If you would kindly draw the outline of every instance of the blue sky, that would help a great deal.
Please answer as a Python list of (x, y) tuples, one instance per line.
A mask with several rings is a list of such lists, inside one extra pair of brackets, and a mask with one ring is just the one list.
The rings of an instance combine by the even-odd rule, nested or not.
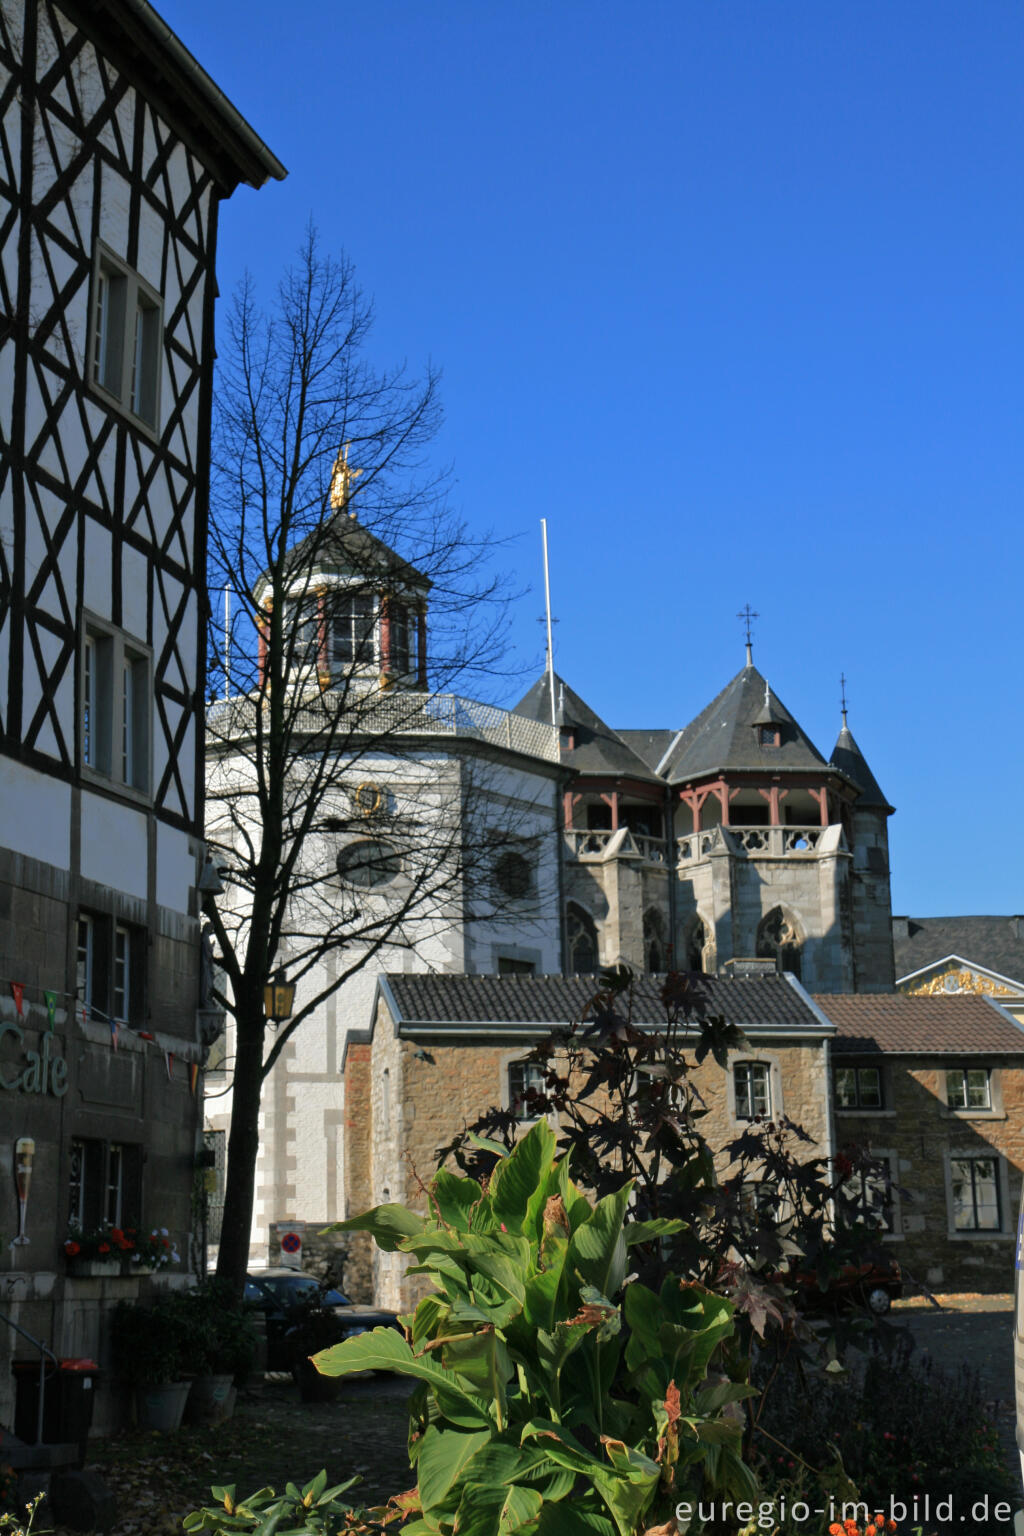
[(897, 813), (891, 823), (894, 910), (918, 915), (1024, 911), (1015, 823), (1024, 742), (1019, 677), (1024, 96), (1024, 13), (1016, 2), (839, 0), (826, 5), (699, 0), (611, 5), (604, 0), (377, 0), (283, 6), (264, 0), (162, 0), (165, 17), (289, 169), (286, 183), (238, 193), (222, 213), (219, 268), (225, 294), (247, 266), (268, 293), (312, 213), (328, 245), (345, 248), (378, 306), (373, 347), (381, 362), (440, 363), (447, 418), (437, 457), (455, 464), (454, 502), (474, 526), (519, 537), (505, 558), (518, 581), (535, 589), (520, 603), (512, 638), (528, 679), (542, 665), (540, 517), (549, 519), (557, 668), (611, 725), (682, 726), (743, 664), (740, 607), (757, 609), (754, 658), (826, 756), (839, 726), (839, 672), (847, 674), (851, 727)]

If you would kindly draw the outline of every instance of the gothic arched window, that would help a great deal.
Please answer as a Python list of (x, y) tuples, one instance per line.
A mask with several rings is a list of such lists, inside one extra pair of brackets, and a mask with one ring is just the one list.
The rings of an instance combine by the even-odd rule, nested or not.
[(592, 974), (598, 970), (598, 942), (596, 925), (589, 913), (575, 903), (570, 902), (567, 911), (567, 931), (568, 973), (573, 974)]
[(650, 973), (655, 974), (663, 972), (666, 968), (665, 924), (661, 912), (653, 908), (646, 911), (643, 918), (643, 940), (646, 969)]
[(710, 973), (714, 971), (714, 961), (713, 948), (708, 927), (702, 918), (695, 913), (685, 931), (683, 948), (684, 968), (691, 971)]
[(762, 919), (757, 929), (756, 952), (757, 958), (773, 958), (777, 960), (780, 970), (792, 973), (799, 979), (801, 974), (801, 962), (802, 936), (794, 921), (778, 906), (769, 911)]

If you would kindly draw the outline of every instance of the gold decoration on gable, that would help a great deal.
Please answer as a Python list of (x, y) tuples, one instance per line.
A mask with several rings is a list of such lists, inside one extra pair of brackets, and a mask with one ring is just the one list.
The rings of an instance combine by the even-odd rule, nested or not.
[(995, 982), (989, 978), (965, 969), (950, 969), (940, 974), (915, 984), (903, 986), (900, 990), (909, 995), (925, 996), (966, 994), (994, 996), (1014, 996), (1014, 989)]

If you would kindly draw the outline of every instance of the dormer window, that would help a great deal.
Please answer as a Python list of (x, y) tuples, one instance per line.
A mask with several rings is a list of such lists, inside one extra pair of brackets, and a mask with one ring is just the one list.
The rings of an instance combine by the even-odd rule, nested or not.
[(770, 724), (757, 726), (758, 736), (758, 746), (764, 748), (778, 748), (780, 744), (780, 732), (777, 726)]

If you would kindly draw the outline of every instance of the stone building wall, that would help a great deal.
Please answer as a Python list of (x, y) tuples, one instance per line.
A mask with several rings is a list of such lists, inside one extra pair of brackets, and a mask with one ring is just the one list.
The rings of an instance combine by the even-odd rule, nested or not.
[[(350, 1215), (391, 1199), (421, 1209), (425, 1202), (424, 1190), (437, 1166), (437, 1150), (491, 1105), (507, 1104), (508, 1065), (526, 1055), (530, 1042), (500, 1035), (454, 1043), (449, 1039), (398, 1040), (385, 1004), (379, 1003), (373, 1046), (350, 1047), (346, 1075), (349, 1110), (346, 1127), (350, 1173), (371, 1166), (369, 1188), (357, 1177), (350, 1189)], [(773, 1114), (784, 1114), (802, 1125), (817, 1144), (806, 1155), (818, 1155), (827, 1148), (827, 1062), (821, 1040), (798, 1042), (774, 1039), (755, 1042), (743, 1053), (733, 1053), (725, 1073), (709, 1056), (693, 1073), (692, 1080), (708, 1107), (700, 1128), (712, 1145), (724, 1145), (738, 1136), (747, 1122), (737, 1119), (730, 1085), (732, 1061), (746, 1058), (767, 1062), (772, 1070)], [(404, 1311), (413, 1306), (426, 1289), (422, 1281), (405, 1277), (405, 1258), (374, 1252), (372, 1259), (373, 1297), (360, 1292), (357, 1298)], [(347, 1271), (348, 1290), (355, 1296), (372, 1269), (361, 1249), (362, 1235), (355, 1234)], [(384, 1071), (388, 1072), (392, 1122), (384, 1126)]]
[[(836, 1110), (836, 1148), (857, 1144), (890, 1161), (897, 1190), (894, 1214), (895, 1233), (883, 1239), (910, 1278), (936, 1291), (1006, 1292), (1013, 1288), (1015, 1239), (1024, 1159), (1024, 1070), (1019, 1057), (990, 1058), (972, 1063), (969, 1058), (938, 1058), (923, 1065), (920, 1057), (857, 1058), (856, 1064), (882, 1066), (884, 1110), (871, 1112)], [(953, 1233), (949, 1174), (950, 1155), (991, 1152), (998, 1159), (1001, 1220), (999, 1233)], [(990, 1066), (993, 1108), (988, 1112), (949, 1111), (945, 1102), (945, 1069), (967, 1065)]]

